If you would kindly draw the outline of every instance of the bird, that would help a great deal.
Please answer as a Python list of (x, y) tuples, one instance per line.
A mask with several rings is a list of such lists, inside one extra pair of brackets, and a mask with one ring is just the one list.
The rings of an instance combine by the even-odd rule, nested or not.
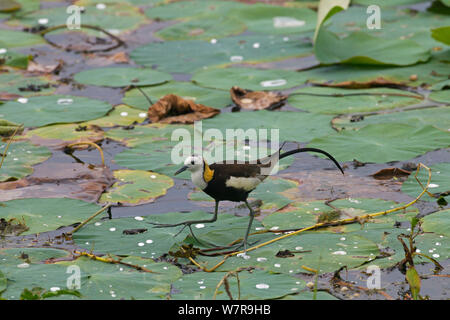
[(249, 204), (247, 200), (250, 193), (262, 182), (267, 178), (278, 161), (293, 154), (305, 152), (314, 152), (326, 155), (337, 167), (344, 174), (343, 169), (334, 157), (327, 152), (316, 148), (299, 148), (282, 153), (283, 144), (278, 151), (266, 157), (253, 161), (226, 161), (209, 164), (202, 156), (196, 155), (189, 156), (185, 159), (184, 164), (175, 174), (175, 176), (187, 170), (191, 172), (191, 180), (193, 184), (215, 200), (215, 210), (212, 218), (203, 220), (190, 220), (172, 224), (151, 223), (157, 227), (173, 227), (184, 225), (180, 232), (186, 227), (189, 227), (192, 235), (198, 241), (192, 231), (191, 225), (194, 224), (214, 223), (217, 219), (219, 204), (220, 201), (244, 202), (249, 211), (249, 223), (243, 241), (243, 255), (247, 253), (248, 237), (255, 215), (254, 211)]

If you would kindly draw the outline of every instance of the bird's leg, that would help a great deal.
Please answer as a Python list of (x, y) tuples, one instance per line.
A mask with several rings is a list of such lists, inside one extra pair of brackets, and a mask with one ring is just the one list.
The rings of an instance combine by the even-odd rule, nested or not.
[(250, 212), (249, 216), (250, 216), (249, 222), (246, 233), (244, 239), (243, 246), (244, 244), (244, 254), (246, 254), (247, 248), (248, 237), (252, 224), (255, 214), (255, 213), (251, 207), (248, 203), (246, 199), (245, 202), (245, 203), (248, 208), (249, 208)]
[(178, 226), (183, 225), (183, 227), (175, 236), (182, 232), (186, 227), (189, 227), (192, 237), (197, 241), (201, 243), (194, 234), (191, 227), (192, 224), (205, 223), (212, 223), (216, 221), (218, 212), (219, 201), (215, 200), (215, 209), (213, 217), (211, 219), (201, 220), (190, 220), (174, 224), (166, 224), (150, 222), (148, 222), (156, 227), (154, 228), (174, 227)]

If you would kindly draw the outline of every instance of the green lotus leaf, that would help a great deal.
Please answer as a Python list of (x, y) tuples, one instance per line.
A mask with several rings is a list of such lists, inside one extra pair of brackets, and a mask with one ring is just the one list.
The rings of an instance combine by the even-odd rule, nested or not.
[(279, 90), (301, 85), (306, 80), (299, 76), (298, 72), (283, 70), (265, 70), (250, 68), (227, 68), (225, 69), (214, 69), (202, 71), (195, 74), (192, 79), (195, 83), (201, 86), (218, 89), (229, 90), (234, 86), (238, 86), (242, 88), (253, 90)]
[[(272, 299), (279, 298), (288, 295), (305, 288), (305, 281), (288, 275), (270, 273), (256, 269), (251, 271), (244, 270), (238, 274), (240, 291), (239, 293), (237, 278), (232, 276), (228, 278), (229, 289), (233, 299), (242, 299), (249, 300)], [(176, 293), (172, 295), (172, 299), (191, 300), (209, 300), (213, 299), (214, 294), (219, 283), (225, 275), (223, 272), (215, 272), (211, 273), (197, 272), (184, 276), (173, 284)], [(221, 300), (230, 299), (223, 285), (218, 290), (216, 298)]]
[(312, 10), (305, 8), (292, 8), (277, 6), (266, 4), (257, 4), (244, 8), (232, 11), (233, 16), (245, 22), (249, 31), (258, 33), (284, 35), (301, 33), (315, 30), (317, 17), (316, 13)]
[(22, 75), (19, 71), (11, 71), (9, 73), (0, 73), (0, 91), (7, 92), (11, 94), (16, 94), (28, 97), (33, 95), (40, 94), (48, 94), (54, 91), (55, 89), (51, 81), (44, 76), (35, 76), (31, 77)]
[(29, 229), (24, 234), (40, 233), (57, 229), (62, 226), (66, 226), (83, 221), (101, 208), (97, 205), (79, 200), (64, 198), (31, 198), (29, 199), (22, 199), (6, 201), (1, 204), (2, 216), (7, 220), (14, 218), (25, 224)]
[(25, 127), (37, 127), (50, 124), (61, 123), (79, 122), (98, 118), (104, 116), (112, 107), (109, 103), (84, 97), (76, 96), (53, 95), (49, 96), (37, 96), (29, 98), (25, 103), (14, 101), (10, 101), (0, 106), (0, 118), (5, 118), (13, 122), (24, 123)]
[(79, 72), (74, 77), (75, 80), (80, 83), (90, 85), (112, 87), (123, 87), (132, 85), (139, 86), (157, 85), (169, 81), (172, 77), (168, 74), (150, 69), (142, 68), (118, 67), (107, 67), (103, 68), (97, 68)]
[(105, 116), (104, 117), (82, 123), (79, 125), (95, 125), (101, 127), (106, 127), (127, 126), (138, 123), (144, 122), (147, 117), (147, 113), (142, 111), (138, 109), (132, 108), (126, 105), (116, 105), (114, 109)]
[(8, 30), (0, 29), (0, 48), (7, 47), (11, 48), (20, 47), (33, 46), (46, 43), (44, 39), (41, 36), (30, 33), (22, 32), (23, 31)]
[(324, 115), (301, 112), (284, 111), (280, 112), (261, 110), (262, 111), (246, 112), (222, 113), (215, 117), (203, 121), (203, 131), (212, 128), (220, 130), (225, 138), (227, 130), (234, 130), (241, 129), (245, 131), (254, 130), (258, 133), (267, 132), (267, 137), (274, 139), (276, 132), (279, 134), (279, 141), (289, 141), (304, 142), (309, 141), (314, 138), (334, 132), (329, 125), (332, 117)]
[(348, 130), (352, 129), (357, 130), (367, 125), (389, 123), (393, 124), (400, 123), (411, 125), (419, 127), (426, 125), (432, 125), (442, 130), (447, 131), (450, 129), (449, 125), (450, 121), (450, 108), (446, 107), (437, 107), (435, 108), (428, 108), (426, 109), (405, 111), (388, 113), (380, 113), (380, 114), (364, 116), (361, 120), (356, 121), (350, 116), (337, 118), (333, 120), (333, 125), (338, 128)]
[[(421, 102), (419, 99), (400, 96), (389, 96), (389, 94), (409, 94), (400, 90), (388, 89), (384, 88), (382, 89), (376, 88), (355, 90), (334, 88), (308, 87), (294, 91), (289, 97), (288, 102), (291, 106), (314, 113), (337, 114), (364, 112), (397, 108)], [(330, 95), (329, 97), (308, 95), (301, 95), (301, 93), (308, 93), (322, 95)], [(366, 95), (360, 95), (352, 96), (350, 95), (350, 94), (369, 93)], [(333, 96), (333, 95), (344, 95), (340, 97)], [(300, 93), (300, 95), (295, 95), (295, 93)], [(370, 95), (372, 94), (381, 94), (379, 95)], [(388, 95), (380, 95), (385, 93)], [(348, 93), (350, 96), (345, 96)]]
[[(387, 123), (368, 125), (357, 131), (342, 131), (336, 134), (313, 139), (308, 146), (323, 149), (332, 154), (339, 161), (351, 161), (356, 158), (359, 161), (380, 163), (392, 161), (397, 161), (408, 160), (432, 150), (448, 147), (450, 143), (449, 134), (431, 126), (416, 127), (404, 124), (398, 124)], [(409, 144), (404, 144), (407, 137)]]
[(430, 93), (429, 98), (432, 100), (448, 104), (450, 104), (450, 90), (444, 90), (440, 91), (434, 91)]
[[(428, 191), (433, 194), (438, 194), (442, 192), (450, 191), (450, 163), (439, 163), (429, 167), (431, 170), (431, 180)], [(423, 190), (414, 177), (414, 174), (411, 174), (408, 178), (402, 185), (401, 191), (413, 197), (417, 197)], [(419, 174), (416, 176), (425, 188), (429, 176), (428, 171), (423, 168), (421, 168)], [(426, 201), (436, 201), (438, 198), (431, 198), (428, 194), (424, 194), (421, 198), (421, 200)], [(448, 196), (445, 197), (449, 200)]]
[(247, 5), (238, 2), (218, 1), (213, 1), (213, 0), (206, 3), (203, 1), (186, 1), (174, 2), (148, 8), (145, 10), (145, 14), (150, 18), (154, 19), (167, 20), (187, 18), (196, 18), (203, 15), (214, 15), (216, 14), (227, 15), (228, 11), (235, 8), (239, 9), (247, 7)]
[(156, 33), (157, 36), (165, 40), (186, 40), (201, 39), (208, 40), (212, 38), (222, 38), (227, 36), (240, 34), (246, 29), (246, 25), (242, 22), (234, 17), (226, 16), (204, 15), (194, 19), (178, 23), (174, 25), (167, 27)]
[(129, 205), (137, 205), (152, 202), (157, 198), (165, 194), (169, 188), (171, 188), (174, 184), (172, 179), (166, 176), (157, 173), (139, 170), (118, 170), (114, 172), (114, 177), (118, 180), (107, 192), (103, 193), (99, 201), (100, 202), (118, 202)]
[[(28, 142), (14, 142), (9, 145), (6, 157), (4, 157), (3, 165), (0, 169), (0, 182), (12, 180), (17, 180), (26, 176), (33, 172), (32, 166), (48, 159), (52, 154), (48, 148), (44, 147), (38, 147), (33, 145)], [(6, 142), (0, 146), (0, 153), (3, 153), (6, 147)]]
[[(446, 239), (447, 242), (450, 235), (449, 228), (448, 229), (450, 214), (450, 209), (445, 209), (447, 210), (442, 210), (428, 215), (422, 218), (423, 222), (422, 227), (425, 232), (432, 232), (436, 234), (439, 234), (441, 239)], [(439, 246), (443, 245), (441, 243)], [(434, 245), (438, 245), (437, 243)]]
[(210, 42), (198, 40), (185, 40), (161, 42), (153, 42), (137, 48), (131, 52), (130, 56), (137, 64), (150, 67), (155, 67), (160, 71), (179, 73), (190, 73), (215, 66), (225, 66), (238, 63), (252, 63), (273, 61), (296, 57), (301, 57), (312, 54), (312, 47), (310, 43), (300, 42), (298, 37), (282, 37), (270, 35), (241, 35), (231, 37), (211, 40)]

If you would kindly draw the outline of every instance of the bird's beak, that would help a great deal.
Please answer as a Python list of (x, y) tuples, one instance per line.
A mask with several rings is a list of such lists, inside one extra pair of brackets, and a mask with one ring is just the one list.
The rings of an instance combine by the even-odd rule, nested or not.
[(178, 171), (176, 171), (175, 175), (177, 175), (185, 171), (188, 167), (186, 166), (181, 167)]

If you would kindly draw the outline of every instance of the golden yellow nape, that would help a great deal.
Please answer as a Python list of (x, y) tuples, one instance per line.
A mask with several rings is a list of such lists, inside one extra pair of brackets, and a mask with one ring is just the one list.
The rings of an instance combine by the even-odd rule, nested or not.
[(211, 170), (206, 161), (204, 159), (204, 179), (206, 183), (207, 183), (212, 180), (212, 179), (214, 175), (214, 170)]

